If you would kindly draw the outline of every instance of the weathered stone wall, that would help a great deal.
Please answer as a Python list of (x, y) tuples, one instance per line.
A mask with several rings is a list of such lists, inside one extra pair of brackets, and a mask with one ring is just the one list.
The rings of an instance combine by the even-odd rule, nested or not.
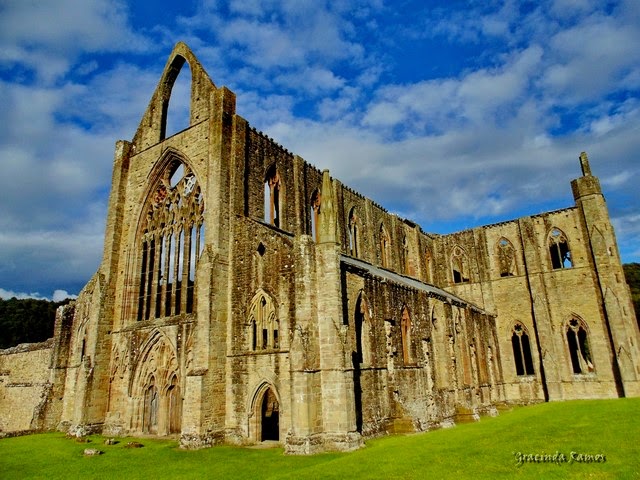
[(49, 369), (53, 348), (53, 338), (45, 342), (34, 344), (22, 344), (12, 348), (0, 350), (0, 433), (33, 430), (39, 427), (40, 421), (50, 388), (49, 377)]

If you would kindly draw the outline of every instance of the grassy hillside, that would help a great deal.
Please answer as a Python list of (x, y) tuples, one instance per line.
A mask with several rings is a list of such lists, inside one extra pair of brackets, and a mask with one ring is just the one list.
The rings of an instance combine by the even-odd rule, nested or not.
[[(92, 443), (80, 444), (57, 433), (44, 434), (0, 440), (0, 476), (4, 479), (46, 478), (50, 480), (71, 478), (176, 479), (216, 478), (225, 479), (299, 479), (303, 478), (320, 479), (380, 479), (471, 478), (475, 480), (503, 478), (572, 478), (609, 479), (640, 478), (640, 399), (617, 399), (611, 400), (558, 402), (518, 408), (494, 418), (484, 418), (479, 422), (449, 429), (406, 436), (392, 436), (369, 441), (364, 449), (346, 454), (326, 454), (304, 457), (284, 456), (281, 448), (267, 449), (220, 447), (196, 451), (183, 451), (177, 448), (177, 442), (147, 438), (140, 440), (145, 446), (139, 449), (124, 449), (127, 439), (120, 439), (117, 445), (103, 445), (101, 437), (92, 437)], [(560, 453), (566, 457), (566, 462), (527, 463), (517, 466), (517, 453), (536, 455)], [(602, 455), (605, 461), (571, 461), (572, 452), (576, 455)], [(101, 449), (106, 453), (97, 457), (83, 457), (82, 452), (87, 446)]]

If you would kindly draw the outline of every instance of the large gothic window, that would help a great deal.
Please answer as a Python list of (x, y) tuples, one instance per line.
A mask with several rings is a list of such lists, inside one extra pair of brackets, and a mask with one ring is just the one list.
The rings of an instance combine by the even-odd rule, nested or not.
[(249, 342), (251, 350), (255, 351), (273, 349), (279, 349), (279, 325), (273, 300), (264, 291), (259, 291), (254, 297), (250, 305), (249, 312)]
[(583, 322), (574, 318), (569, 321), (566, 333), (570, 356), (572, 364), (573, 373), (578, 374), (584, 374), (594, 371), (594, 366), (592, 362), (591, 354), (586, 327)]
[(500, 273), (500, 277), (507, 277), (517, 275), (516, 258), (515, 249), (510, 241), (503, 237), (496, 243), (496, 251)]
[(434, 283), (434, 260), (432, 255), (431, 250), (427, 249), (425, 256), (426, 270), (425, 275), (425, 279), (426, 283)]
[(453, 283), (457, 284), (469, 282), (468, 262), (467, 257), (464, 251), (458, 246), (456, 246), (453, 251), (451, 259), (452, 271)]
[(571, 268), (573, 265), (570, 249), (569, 251), (568, 241), (564, 233), (556, 227), (550, 233), (548, 242), (552, 268), (554, 269)]
[(266, 175), (264, 188), (265, 190), (265, 222), (269, 223), (277, 227), (282, 228), (281, 215), (281, 204), (282, 200), (281, 183), (279, 175), (275, 164), (269, 168)]
[(529, 336), (525, 327), (520, 323), (516, 323), (513, 328), (511, 338), (515, 364), (516, 368), (516, 375), (521, 376), (534, 374), (533, 361), (531, 351)]
[(173, 160), (164, 171), (158, 180), (144, 206), (139, 235), (139, 277), (137, 319), (144, 320), (193, 312), (195, 301), (195, 271), (198, 258), (204, 246), (204, 204), (202, 192), (194, 173), (184, 164), (177, 160)]

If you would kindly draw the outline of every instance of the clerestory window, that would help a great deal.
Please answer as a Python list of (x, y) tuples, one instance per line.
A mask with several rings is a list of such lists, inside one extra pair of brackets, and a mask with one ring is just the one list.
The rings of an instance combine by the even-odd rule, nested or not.
[(496, 251), (500, 273), (500, 277), (508, 277), (517, 275), (516, 258), (515, 249), (510, 241), (503, 237), (496, 243)]
[(265, 195), (264, 202), (265, 222), (269, 223), (277, 227), (282, 228), (281, 213), (282, 203), (281, 181), (277, 170), (275, 164), (267, 171), (264, 187)]
[(554, 269), (571, 268), (573, 265), (571, 254), (566, 236), (562, 231), (555, 227), (550, 233), (548, 242), (552, 268)]
[(582, 321), (574, 318), (570, 320), (567, 326), (566, 334), (573, 371), (574, 374), (583, 374), (593, 372), (595, 369), (592, 360), (586, 327)]
[(451, 260), (453, 283), (456, 284), (469, 282), (468, 264), (467, 257), (464, 251), (458, 246), (456, 246), (453, 251), (452, 255)]

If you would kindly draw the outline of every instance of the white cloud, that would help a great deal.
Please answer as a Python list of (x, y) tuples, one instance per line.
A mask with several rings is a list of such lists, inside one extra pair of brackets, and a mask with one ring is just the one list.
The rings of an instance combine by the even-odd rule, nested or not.
[(73, 295), (64, 290), (55, 290), (51, 297), (44, 296), (37, 292), (32, 292), (28, 293), (24, 292), (17, 292), (10, 290), (6, 290), (0, 287), (0, 298), (7, 300), (14, 298), (21, 300), (26, 299), (47, 300), (55, 302), (60, 302), (67, 299), (76, 299), (78, 295)]

